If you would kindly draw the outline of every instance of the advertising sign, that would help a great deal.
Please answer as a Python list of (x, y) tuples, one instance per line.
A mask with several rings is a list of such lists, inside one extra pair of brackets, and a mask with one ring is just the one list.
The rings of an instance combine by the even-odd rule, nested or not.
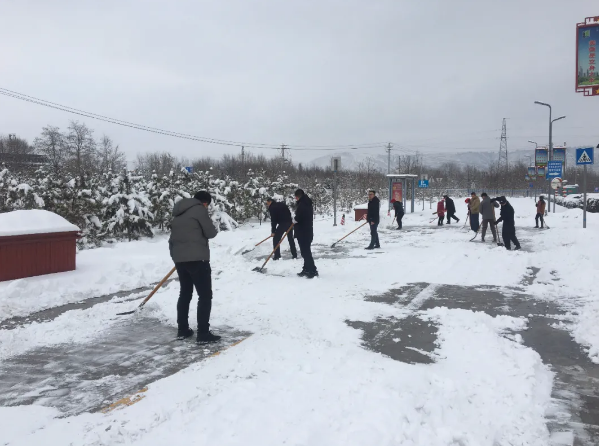
[(538, 167), (537, 170), (537, 176), (540, 178), (544, 178), (546, 174), (546, 168), (544, 167)]
[(576, 49), (576, 91), (583, 92), (585, 96), (590, 96), (599, 95), (599, 67), (596, 62), (596, 54), (597, 42), (599, 42), (599, 17), (585, 18), (585, 22), (577, 24)]
[(392, 199), (394, 199), (397, 201), (402, 202), (402, 183), (400, 182), (393, 182), (392, 185)]
[(546, 148), (537, 148), (535, 151), (535, 165), (538, 167), (544, 167), (547, 165), (548, 159), (548, 149)]
[(546, 171), (546, 179), (560, 178), (563, 176), (562, 173), (562, 166), (563, 166), (561, 161), (557, 161), (553, 160), (548, 162), (548, 165)]
[(565, 169), (566, 167), (566, 148), (564, 147), (554, 147), (553, 150), (553, 155), (552, 159), (555, 161), (560, 161), (564, 167)]
[(529, 177), (535, 177), (536, 175), (536, 167), (528, 167), (528, 171), (527, 172)]

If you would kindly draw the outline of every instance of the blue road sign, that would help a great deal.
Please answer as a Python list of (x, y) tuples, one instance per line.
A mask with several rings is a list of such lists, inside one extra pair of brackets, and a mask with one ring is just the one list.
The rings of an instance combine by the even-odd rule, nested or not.
[(534, 188), (534, 183), (529, 183), (529, 187), (532, 188)]
[(548, 163), (546, 171), (546, 179), (561, 178), (563, 174), (562, 169), (563, 165), (561, 161), (555, 161), (551, 160), (553, 161), (548, 161)]
[(428, 188), (429, 186), (429, 181), (427, 180), (419, 180), (418, 184), (418, 188)]
[(185, 167), (185, 170), (189, 173), (193, 173), (193, 167)]
[(594, 150), (593, 146), (588, 148), (582, 148), (576, 149), (576, 165), (590, 165), (594, 164)]

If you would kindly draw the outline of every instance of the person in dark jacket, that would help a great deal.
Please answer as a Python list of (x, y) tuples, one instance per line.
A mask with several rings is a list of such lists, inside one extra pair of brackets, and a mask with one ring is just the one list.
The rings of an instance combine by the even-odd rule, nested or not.
[(377, 230), (380, 219), (380, 200), (376, 197), (376, 193), (374, 190), (370, 190), (368, 194), (369, 203), (368, 201), (367, 221), (369, 224), (371, 232), (371, 241), (369, 246), (364, 249), (371, 250), (380, 247), (379, 239)]
[(394, 199), (392, 199), (391, 202), (393, 206), (395, 212), (395, 216), (398, 224), (398, 229), (401, 230), (402, 228), (402, 221), (404, 214), (404, 209), (403, 204), (401, 201), (397, 201)]
[[(273, 248), (278, 246), (284, 234), (289, 230), (287, 237), (293, 259), (297, 259), (297, 252), (294, 239), (293, 228), (289, 229), (292, 225), (292, 220), (291, 213), (287, 205), (282, 202), (277, 202), (270, 197), (266, 201), (270, 215), (271, 221), (271, 235), (273, 238)], [(280, 247), (276, 249), (273, 260), (279, 260), (281, 257)]]
[(297, 274), (301, 277), (314, 278), (318, 273), (311, 251), (311, 244), (313, 240), (313, 205), (311, 199), (306, 195), (302, 189), (298, 189), (295, 193), (295, 197), (297, 202), (296, 214), (293, 222), (294, 224), (295, 236), (297, 239), (301, 254), (304, 261), (303, 271)]
[(521, 250), (521, 245), (516, 237), (515, 224), (515, 213), (513, 208), (504, 195), (490, 201), (498, 201), (501, 206), (500, 214), (500, 218), (496, 221), (496, 225), (503, 221), (502, 235), (506, 249), (511, 251), (511, 243), (513, 242), (515, 246), (515, 250)]
[(207, 209), (211, 201), (211, 195), (206, 191), (200, 191), (192, 198), (184, 198), (177, 202), (174, 207), (169, 244), (170, 255), (174, 262), (179, 277), (180, 287), (180, 293), (177, 305), (178, 340), (193, 336), (193, 330), (189, 327), (188, 316), (194, 286), (198, 295), (197, 320), (198, 327), (197, 342), (217, 342), (220, 338), (209, 331), (209, 323), (212, 300), (212, 290), (209, 241), (217, 235), (217, 230), (212, 222)]
[(444, 195), (446, 211), (447, 215), (447, 224), (451, 224), (451, 220), (452, 218), (458, 222), (461, 220), (455, 216), (456, 210), (454, 201), (448, 195)]

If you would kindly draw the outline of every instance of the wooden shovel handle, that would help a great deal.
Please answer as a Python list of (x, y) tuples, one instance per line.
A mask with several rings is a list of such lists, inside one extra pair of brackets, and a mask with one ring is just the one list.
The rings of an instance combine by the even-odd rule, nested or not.
[(368, 223), (369, 222), (365, 222), (357, 228), (352, 231), (342, 238), (336, 242), (335, 243), (335, 244), (338, 243), (346, 238), (354, 232), (356, 231)]
[(274, 236), (271, 235), (269, 236), (260, 242), (255, 245), (256, 247), (263, 243), (272, 237)]
[(289, 228), (285, 233), (281, 239), (281, 240), (273, 250), (260, 269), (261, 270), (263, 269), (272, 256), (280, 246), (284, 240), (285, 238), (294, 226), (293, 222), (292, 224)]
[(177, 267), (173, 267), (169, 273), (159, 282), (148, 296), (141, 303), (138, 308), (140, 308), (144, 306), (150, 299), (161, 287), (170, 277), (175, 271)]

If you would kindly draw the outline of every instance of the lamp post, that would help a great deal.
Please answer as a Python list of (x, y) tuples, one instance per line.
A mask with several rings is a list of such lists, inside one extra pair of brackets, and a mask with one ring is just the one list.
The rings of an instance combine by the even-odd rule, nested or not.
[[(550, 125), (550, 129), (552, 129), (553, 123), (559, 120), (566, 118), (566, 116), (561, 116), (552, 120)], [(554, 189), (553, 195), (554, 193), (553, 208), (552, 212), (555, 213), (556, 199), (556, 193)], [(551, 150), (551, 160), (552, 158), (552, 148)], [(550, 130), (550, 134), (552, 134), (552, 130)], [(562, 176), (563, 176), (565, 172), (562, 172)], [(564, 170), (565, 168), (565, 166), (561, 166), (563, 167)], [(551, 143), (551, 148), (552, 146), (552, 141)]]
[[(535, 163), (533, 164), (532, 164), (529, 159), (529, 165), (533, 165), (535, 168), (535, 174), (533, 178), (534, 186), (534, 198), (536, 203), (537, 188), (536, 187), (537, 174), (536, 176), (536, 149), (538, 148), (538, 144), (534, 141), (530, 140), (528, 140), (529, 143), (534, 144), (535, 144), (535, 156), (534, 154), (535, 159)], [(529, 158), (531, 158), (530, 155)]]
[[(549, 147), (548, 156), (549, 160), (552, 160), (553, 145), (552, 144), (552, 126), (555, 121), (566, 118), (562, 116), (552, 121), (552, 109), (550, 104), (544, 103), (539, 101), (535, 101), (534, 104), (545, 106), (549, 108)], [(550, 193), (548, 193), (549, 211), (551, 207)], [(554, 201), (553, 213), (555, 211), (555, 199)]]

